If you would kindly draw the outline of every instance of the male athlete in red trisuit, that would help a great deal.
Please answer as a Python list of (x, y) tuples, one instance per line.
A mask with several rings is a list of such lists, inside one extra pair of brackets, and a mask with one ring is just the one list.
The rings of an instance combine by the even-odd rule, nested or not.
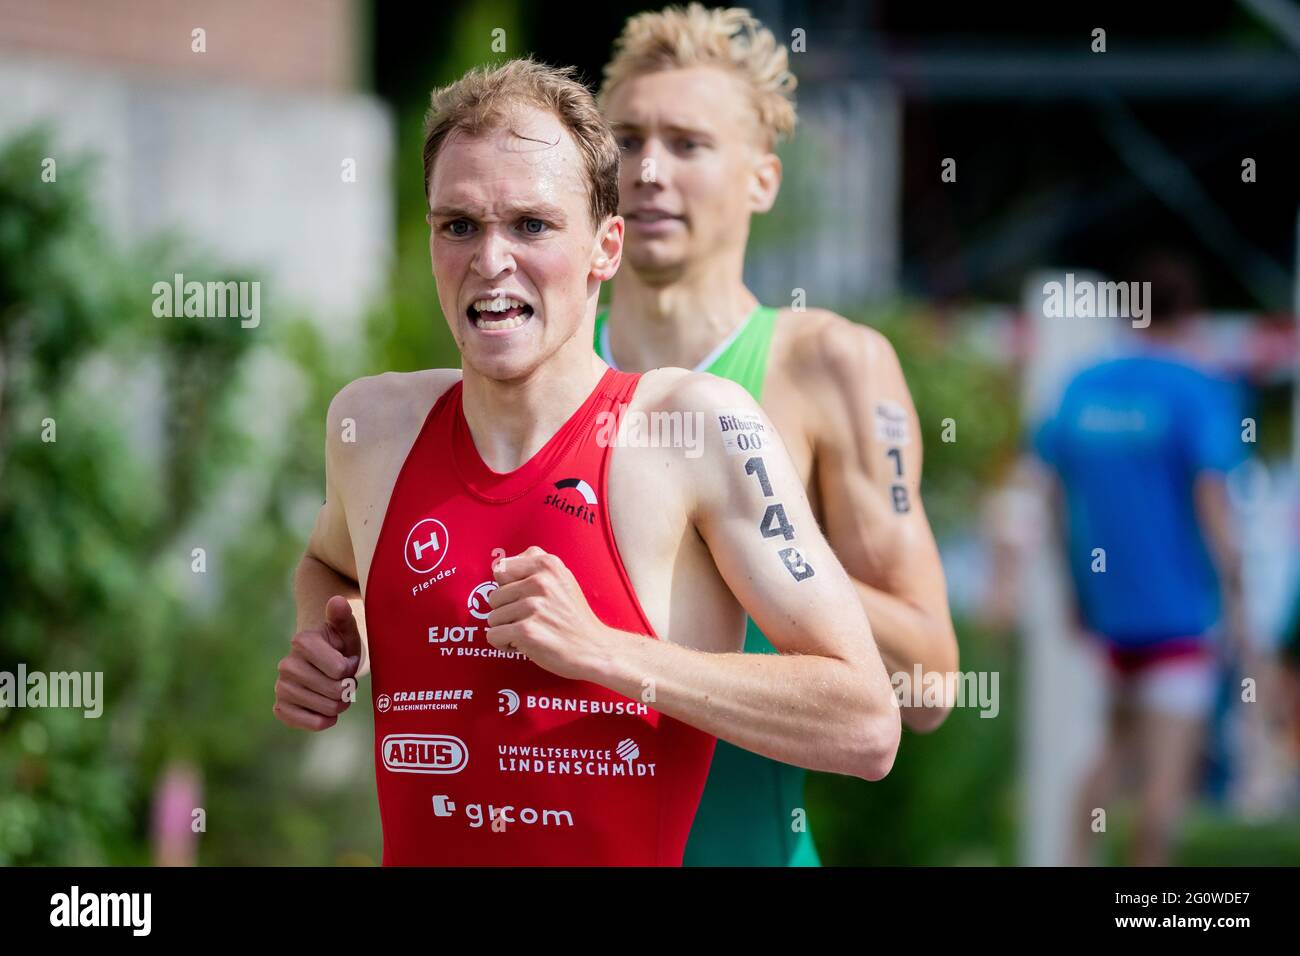
[[(735, 383), (674, 368), (633, 375), (610, 369), (591, 349), (598, 290), (618, 269), (624, 232), (617, 208), (618, 147), (588, 92), (564, 73), (527, 61), (512, 61), (435, 92), (424, 148), (432, 265), (443, 312), (462, 353), (463, 369), (382, 375), (353, 382), (336, 396), (328, 413), (327, 496), (295, 580), (299, 632), (280, 668), (275, 713), (287, 724), (316, 731), (331, 726), (347, 705), (345, 689), (368, 653), (373, 679), (378, 784), (386, 864), (679, 864), (716, 737), (800, 767), (878, 779), (891, 767), (901, 729), (898, 708), (855, 589), (818, 529), (795, 468), (758, 404)], [(780, 654), (741, 654), (747, 612)], [(363, 597), (368, 647), (348, 606)]]

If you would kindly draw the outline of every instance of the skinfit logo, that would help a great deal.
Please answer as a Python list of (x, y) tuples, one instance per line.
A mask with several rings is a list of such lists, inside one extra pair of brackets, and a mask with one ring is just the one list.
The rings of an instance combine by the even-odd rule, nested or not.
[(446, 556), (449, 546), (449, 536), (446, 526), (440, 521), (434, 518), (426, 518), (416, 523), (409, 532), (404, 548), (404, 557), (409, 568), (416, 573), (429, 573), (438, 568)]
[(456, 737), (448, 735), (410, 734), (393, 734), (385, 737), (381, 744), (385, 768), (394, 772), (433, 774), (455, 774), (464, 769), (468, 762), (468, 751), (463, 741)]
[(470, 614), (475, 618), (481, 620), (487, 620), (492, 610), (488, 602), (488, 597), (492, 591), (496, 590), (498, 586), (495, 581), (485, 581), (474, 588), (469, 597), (467, 603)]
[[(590, 525), (594, 524), (597, 498), (590, 484), (579, 478), (566, 478), (554, 483), (555, 492), (547, 495), (543, 503)], [(581, 504), (577, 501), (574, 492), (581, 498)]]

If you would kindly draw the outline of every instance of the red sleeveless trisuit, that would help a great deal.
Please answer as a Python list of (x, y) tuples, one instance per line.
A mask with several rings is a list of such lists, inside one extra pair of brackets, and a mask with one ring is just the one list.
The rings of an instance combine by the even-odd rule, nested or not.
[(640, 376), (609, 369), (579, 409), (524, 466), (506, 475), (492, 471), (479, 457), (463, 414), (461, 382), (449, 389), (431, 409), (395, 483), (372, 560), (365, 600), (375, 716), (375, 761), (386, 865), (679, 865), (712, 757), (715, 738), (593, 683), (559, 678), (520, 655), (495, 649), (485, 639), (493, 555), (514, 555), (534, 545), (559, 557), (575, 575), (595, 615), (610, 628), (655, 637), (622, 563), (609, 520), (607, 484), (614, 426), (635, 392)]

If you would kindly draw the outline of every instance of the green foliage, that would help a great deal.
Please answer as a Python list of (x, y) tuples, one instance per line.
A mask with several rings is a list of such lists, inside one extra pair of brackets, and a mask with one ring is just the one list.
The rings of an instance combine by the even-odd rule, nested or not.
[[(305, 321), (277, 316), (253, 330), (227, 319), (154, 317), (152, 287), (177, 272), (214, 278), (212, 266), (174, 242), (121, 251), (97, 224), (85, 168), (63, 161), (53, 184), (40, 181), (40, 161), (51, 152), (46, 137), (32, 133), (3, 146), (0, 160), (0, 670), (103, 672), (103, 715), (96, 720), (62, 709), (0, 709), (0, 863), (115, 864), (147, 862), (151, 792), (160, 769), (177, 758), (195, 762), (204, 773), (208, 832), (201, 842), (204, 862), (329, 863), (339, 851), (375, 851), (373, 827), (365, 847), (337, 846), (325, 834), (299, 831), (296, 800), (314, 798), (297, 773), (304, 739), (276, 723), (270, 712), (275, 669), (293, 627), (289, 578), (322, 483), (323, 410), (330, 395), (356, 371), (338, 366)], [(314, 817), (323, 829), (366, 807), (365, 783), (348, 799), (334, 799)], [(192, 571), (192, 549), (206, 549), (206, 573)], [(281, 432), (264, 428), (268, 416), (282, 419)]]
[(957, 621), (964, 671), (995, 671), (998, 675), (997, 716), (983, 718), (975, 704), (953, 709), (942, 726), (928, 735), (905, 732), (893, 769), (883, 780), (872, 783), (836, 775), (810, 774), (806, 791), (812, 830), (822, 861), (829, 865), (1014, 865), (1017, 824), (1015, 753), (1019, 675), (1008, 645), (966, 622)]

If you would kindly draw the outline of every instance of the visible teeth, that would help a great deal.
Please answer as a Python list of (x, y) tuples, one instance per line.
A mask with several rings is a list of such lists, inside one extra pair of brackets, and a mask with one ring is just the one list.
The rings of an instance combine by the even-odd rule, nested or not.
[(492, 320), (480, 317), (476, 323), (480, 329), (489, 330), (503, 330), (516, 328), (523, 325), (527, 317), (521, 314), (516, 316), (497, 320)]
[(480, 313), (487, 312), (502, 312), (514, 308), (523, 308), (525, 303), (509, 297), (501, 297), (493, 299), (483, 299), (473, 302), (473, 308)]

